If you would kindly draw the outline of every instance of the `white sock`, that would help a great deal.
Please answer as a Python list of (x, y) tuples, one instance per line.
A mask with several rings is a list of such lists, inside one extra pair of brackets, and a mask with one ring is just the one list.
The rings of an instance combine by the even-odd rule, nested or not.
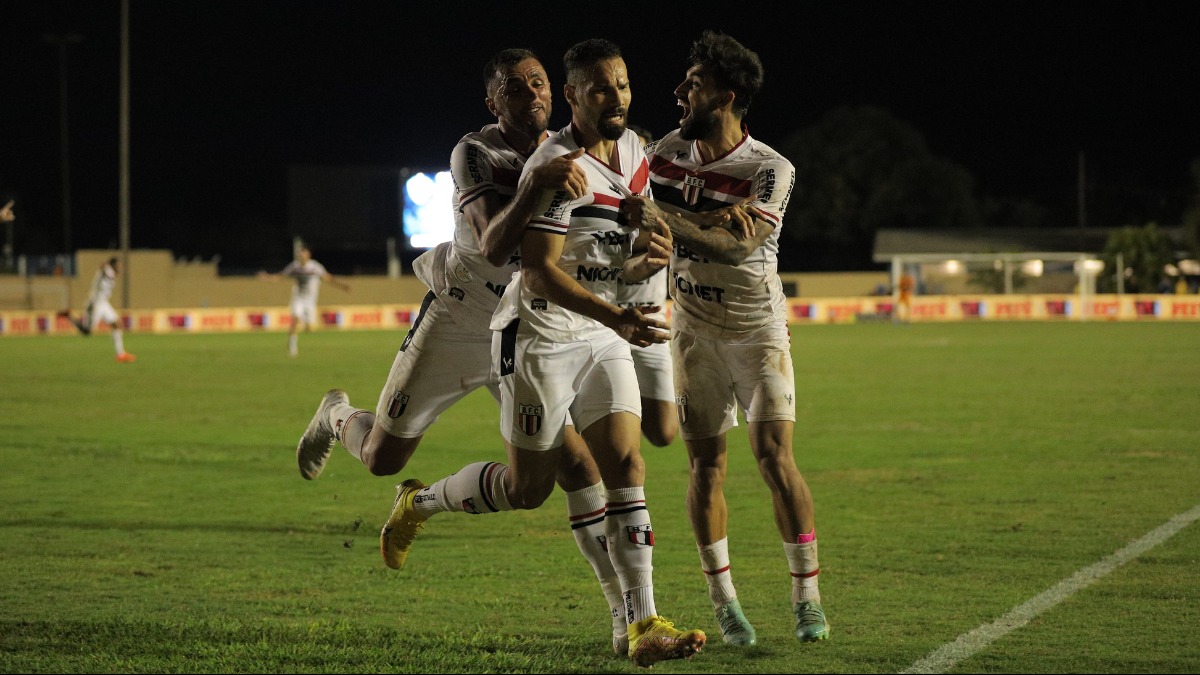
[(438, 512), (455, 511), (476, 514), (513, 510), (507, 499), (505, 479), (510, 467), (494, 462), (478, 462), (466, 466), (458, 472), (442, 479), (421, 490), (416, 497), (415, 506), (417, 511), (428, 516)]
[(817, 541), (815, 539), (803, 544), (796, 544), (784, 543), (783, 547), (787, 558), (792, 579), (792, 604), (805, 600), (820, 603), (820, 596), (818, 584), (819, 567), (817, 553)]
[(295, 334), (290, 334), (288, 340), (288, 344), (289, 354), (294, 355), (298, 354), (298, 336)]
[(708, 585), (709, 595), (714, 608), (718, 608), (737, 597), (733, 584), (731, 575), (728, 548), (728, 541), (727, 537), (706, 546), (697, 545), (701, 561), (702, 568)]
[(644, 487), (636, 487), (607, 490), (606, 521), (606, 532), (610, 559), (621, 583), (625, 604), (626, 622), (631, 624), (657, 614), (653, 596), (652, 561), (654, 537), (645, 500)]
[(566, 493), (568, 515), (574, 537), (581, 554), (591, 564), (607, 600), (613, 620), (614, 635), (622, 635), (627, 632), (624, 608), (624, 601), (620, 585), (620, 581), (609, 557), (605, 524), (606, 495), (602, 482), (580, 490)]
[(350, 454), (361, 461), (361, 451), (365, 441), (373, 427), (375, 416), (372, 412), (357, 408), (347, 403), (333, 406), (328, 412), (327, 420), (334, 432), (335, 437)]
[(116, 351), (117, 356), (126, 353), (123, 344), (123, 332), (119, 329), (112, 329), (112, 337)]

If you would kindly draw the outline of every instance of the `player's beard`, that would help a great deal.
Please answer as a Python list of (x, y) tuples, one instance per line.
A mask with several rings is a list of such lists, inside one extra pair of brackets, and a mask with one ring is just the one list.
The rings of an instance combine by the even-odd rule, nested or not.
[(619, 122), (609, 122), (606, 117), (602, 117), (597, 123), (597, 130), (604, 139), (612, 141), (620, 139), (624, 134), (627, 127), (626, 123), (627, 113), (623, 113)]
[(686, 140), (694, 140), (706, 138), (712, 134), (718, 127), (718, 121), (714, 108), (707, 107), (703, 109), (693, 108), (687, 119), (681, 124), (680, 133), (681, 137)]

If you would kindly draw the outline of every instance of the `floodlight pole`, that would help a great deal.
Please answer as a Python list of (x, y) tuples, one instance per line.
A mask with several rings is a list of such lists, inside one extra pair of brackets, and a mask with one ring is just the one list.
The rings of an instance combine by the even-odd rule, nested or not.
[(122, 287), (123, 308), (128, 309), (130, 305), (131, 271), (129, 263), (130, 251), (130, 164), (129, 143), (130, 139), (129, 118), (130, 111), (129, 100), (130, 89), (129, 72), (129, 7), (128, 0), (122, 0), (121, 5), (120, 91), (120, 112), (119, 127), (120, 131), (119, 172), (119, 236), (123, 262)]
[(72, 249), (72, 236), (69, 157), (68, 92), (67, 65), (68, 47), (73, 44), (79, 44), (84, 37), (72, 31), (61, 35), (47, 34), (42, 35), (44, 41), (58, 48), (59, 62), (59, 84), (60, 104), (59, 109), (62, 216), (63, 220), (63, 253), (70, 256)]

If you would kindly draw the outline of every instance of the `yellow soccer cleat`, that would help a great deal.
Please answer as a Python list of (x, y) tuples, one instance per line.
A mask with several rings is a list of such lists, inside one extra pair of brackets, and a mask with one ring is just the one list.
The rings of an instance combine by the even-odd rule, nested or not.
[(696, 629), (681, 631), (674, 628), (673, 623), (660, 616), (652, 616), (629, 625), (629, 657), (634, 664), (641, 667), (650, 667), (659, 661), (684, 658), (690, 658), (701, 651), (706, 642), (706, 635), (701, 631)]
[(397, 486), (397, 495), (390, 516), (381, 531), (380, 539), (382, 556), (386, 565), (391, 568), (399, 570), (404, 566), (410, 549), (415, 538), (423, 528), (426, 517), (414, 509), (414, 498), (420, 490), (426, 487), (419, 479), (407, 479)]

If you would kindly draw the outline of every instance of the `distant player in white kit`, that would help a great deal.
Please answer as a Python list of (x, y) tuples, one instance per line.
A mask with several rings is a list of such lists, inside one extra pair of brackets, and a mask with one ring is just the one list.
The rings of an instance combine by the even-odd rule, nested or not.
[(111, 297), (115, 287), (116, 280), (122, 270), (122, 263), (119, 258), (113, 257), (102, 264), (94, 276), (89, 292), (88, 303), (80, 320), (70, 319), (76, 328), (85, 335), (90, 335), (95, 328), (102, 323), (109, 325), (116, 352), (116, 361), (122, 363), (131, 363), (137, 359), (134, 355), (125, 351), (119, 315), (111, 305)]
[(293, 282), (290, 305), (291, 323), (289, 328), (288, 343), (289, 356), (298, 356), (298, 329), (302, 323), (307, 332), (317, 320), (317, 305), (321, 281), (326, 281), (343, 290), (350, 291), (349, 285), (335, 278), (320, 262), (313, 260), (310, 249), (305, 245), (298, 249), (296, 258), (277, 274), (259, 273), (261, 278), (276, 280), (291, 278)]

